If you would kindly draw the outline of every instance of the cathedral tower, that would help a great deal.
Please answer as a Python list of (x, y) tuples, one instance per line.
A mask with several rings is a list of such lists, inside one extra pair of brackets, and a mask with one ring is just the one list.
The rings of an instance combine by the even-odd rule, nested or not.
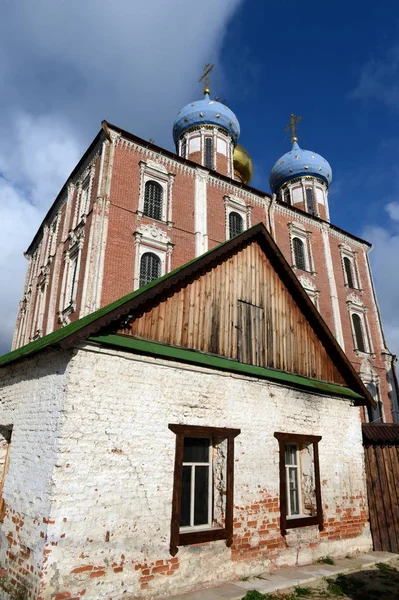
[(301, 118), (291, 114), (290, 124), (286, 126), (292, 130), (292, 149), (278, 159), (271, 170), (269, 181), (272, 192), (278, 196), (281, 201), (301, 209), (310, 214), (329, 221), (328, 190), (332, 180), (332, 169), (327, 160), (315, 152), (300, 148), (296, 135), (295, 126)]
[(240, 126), (236, 115), (224, 104), (215, 99), (211, 99), (209, 85), (209, 73), (214, 65), (206, 65), (205, 72), (200, 81), (205, 80), (204, 98), (186, 105), (178, 114), (173, 125), (173, 136), (177, 154), (183, 158), (187, 158), (207, 168), (234, 179), (234, 169), (233, 154), (240, 135)]

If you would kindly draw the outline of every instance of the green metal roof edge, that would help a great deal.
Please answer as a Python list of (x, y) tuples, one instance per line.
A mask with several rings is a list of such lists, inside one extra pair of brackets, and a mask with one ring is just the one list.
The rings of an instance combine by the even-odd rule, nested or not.
[(324, 394), (331, 394), (357, 400), (365, 400), (362, 396), (347, 387), (310, 378), (274, 369), (241, 363), (232, 359), (217, 356), (197, 351), (139, 339), (133, 337), (114, 334), (107, 335), (96, 335), (88, 337), (89, 341), (133, 351), (200, 365), (212, 368), (270, 380), (278, 383), (282, 383), (303, 389)]
[[(0, 368), (8, 364), (44, 349), (52, 345), (55, 345), (74, 333), (115, 309), (164, 281), (170, 278), (182, 270), (193, 264), (222, 246), (232, 241), (229, 239), (214, 247), (205, 253), (178, 267), (172, 271), (166, 274), (133, 292), (132, 292), (92, 313), (81, 318), (41, 338), (5, 354), (0, 357)], [(247, 231), (258, 226), (258, 224), (245, 231)]]

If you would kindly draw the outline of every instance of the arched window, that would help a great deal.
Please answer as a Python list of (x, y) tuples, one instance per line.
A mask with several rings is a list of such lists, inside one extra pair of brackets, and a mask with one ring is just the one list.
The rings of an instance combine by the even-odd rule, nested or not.
[(316, 213), (315, 208), (313, 189), (308, 187), (306, 189), (306, 194), (307, 212), (313, 215), (317, 214)]
[(283, 196), (284, 201), (289, 205), (291, 205), (291, 196), (290, 191), (287, 187), (284, 191)]
[(296, 267), (302, 270), (306, 270), (306, 262), (305, 249), (304, 242), (297, 237), (293, 237), (293, 246), (295, 262)]
[(344, 257), (343, 260), (346, 278), (346, 282), (349, 287), (351, 288), (355, 288), (354, 281), (352, 266), (350, 259), (348, 257)]
[(210, 169), (213, 169), (213, 156), (212, 158), (213, 151), (213, 147), (212, 138), (208, 137), (206, 138), (205, 139), (205, 166)]
[(363, 326), (361, 318), (358, 314), (354, 313), (351, 315), (352, 321), (355, 339), (355, 343), (356, 349), (362, 352), (366, 352), (364, 335)]
[(159, 257), (153, 253), (147, 252), (142, 255), (140, 265), (140, 279), (139, 283), (140, 287), (145, 285), (161, 276), (161, 261)]
[(145, 185), (144, 201), (144, 205), (143, 214), (150, 217), (158, 220), (162, 220), (163, 187), (157, 182), (155, 181), (147, 181)]
[(235, 212), (230, 212), (229, 217), (229, 236), (230, 238), (234, 237), (242, 232), (244, 228), (243, 218), (237, 213)]

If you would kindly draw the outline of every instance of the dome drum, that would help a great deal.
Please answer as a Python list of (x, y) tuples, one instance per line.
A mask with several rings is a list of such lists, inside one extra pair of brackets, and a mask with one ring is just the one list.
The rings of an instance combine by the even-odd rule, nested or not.
[(181, 135), (195, 127), (208, 126), (214, 126), (219, 127), (227, 132), (233, 141), (235, 146), (237, 144), (240, 133), (240, 128), (238, 120), (235, 114), (226, 106), (215, 100), (211, 100), (207, 93), (203, 99), (186, 105), (179, 113), (173, 125), (173, 138), (176, 145)]
[(292, 149), (277, 160), (271, 171), (269, 181), (272, 192), (276, 193), (286, 182), (303, 177), (314, 178), (324, 181), (328, 188), (332, 180), (332, 171), (328, 161), (315, 152), (301, 149), (296, 141), (294, 141)]

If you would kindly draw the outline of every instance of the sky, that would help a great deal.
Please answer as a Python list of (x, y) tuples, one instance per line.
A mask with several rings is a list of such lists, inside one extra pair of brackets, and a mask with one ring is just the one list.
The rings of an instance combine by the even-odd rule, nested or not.
[(289, 135), (284, 130), (292, 112), (303, 117), (298, 129), (299, 145), (324, 155), (333, 167), (333, 182), (330, 189), (331, 222), (374, 243), (370, 258), (389, 349), (399, 355), (399, 163), (395, 154), (399, 143), (399, 6), (397, 2), (372, 3), (368, 0), (326, 2), (285, 0), (273, 3), (262, 0), (145, 0), (0, 0), (0, 315), (0, 354), (9, 350), (18, 306), (22, 294), (27, 264), (23, 253), (68, 175), (98, 131), (103, 118), (145, 139), (153, 138), (157, 144), (173, 151), (172, 122), (184, 104), (202, 97), (198, 79), (206, 62), (216, 63), (211, 82), (211, 92), (225, 99), (241, 121), (241, 142), (249, 151), (256, 167), (252, 186), (269, 192), (268, 176), (276, 159), (289, 149)]

